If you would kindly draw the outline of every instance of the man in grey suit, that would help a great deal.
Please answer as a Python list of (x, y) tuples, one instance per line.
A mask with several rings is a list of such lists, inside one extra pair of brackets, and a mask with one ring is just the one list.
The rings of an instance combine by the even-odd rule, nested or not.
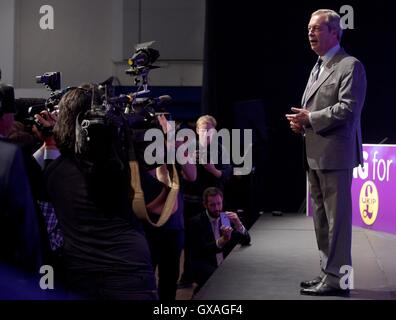
[(303, 98), (301, 108), (292, 108), (293, 114), (286, 115), (293, 131), (304, 135), (309, 184), (313, 207), (315, 232), (321, 260), (321, 273), (316, 279), (301, 282), (301, 294), (325, 296), (332, 295), (349, 295), (348, 285), (342, 284), (340, 280), (345, 274), (341, 267), (351, 266), (352, 206), (351, 194), (352, 170), (362, 163), (362, 148), (360, 119), (366, 92), (366, 77), (364, 67), (361, 62), (346, 53), (340, 46), (342, 31), (340, 24), (340, 17), (335, 11), (325, 9), (314, 12), (308, 26), (308, 35), (311, 48), (319, 57), (309, 79)]

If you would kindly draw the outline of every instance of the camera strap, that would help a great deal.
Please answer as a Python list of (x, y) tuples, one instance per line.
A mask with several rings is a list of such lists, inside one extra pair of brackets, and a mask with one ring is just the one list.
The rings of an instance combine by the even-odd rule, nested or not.
[(154, 227), (160, 227), (164, 225), (168, 220), (172, 214), (172, 211), (177, 200), (180, 187), (180, 183), (178, 173), (175, 165), (172, 165), (172, 172), (171, 187), (161, 213), (158, 221), (155, 223), (151, 220), (148, 214), (144, 197), (144, 193), (142, 189), (141, 184), (138, 161), (133, 160), (129, 162), (131, 173), (131, 186), (133, 190), (134, 194), (132, 201), (133, 210), (139, 219), (146, 220)]

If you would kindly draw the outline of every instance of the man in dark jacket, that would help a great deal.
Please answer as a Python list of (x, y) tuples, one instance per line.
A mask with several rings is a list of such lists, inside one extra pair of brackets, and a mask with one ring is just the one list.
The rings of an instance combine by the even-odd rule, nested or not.
[(37, 299), (41, 297), (42, 290), (40, 289), (38, 278), (40, 266), (42, 265), (42, 256), (38, 222), (34, 204), (21, 150), (17, 146), (5, 142), (0, 139), (0, 281), (0, 299)]
[(232, 212), (223, 212), (223, 194), (219, 189), (211, 187), (205, 190), (203, 196), (203, 204), (206, 210), (192, 219), (191, 230), (189, 234), (192, 247), (191, 251), (194, 279), (198, 286), (194, 292), (197, 292), (222, 262), (227, 255), (229, 254), (236, 244), (246, 245), (250, 245), (250, 235), (241, 222), (237, 214)]

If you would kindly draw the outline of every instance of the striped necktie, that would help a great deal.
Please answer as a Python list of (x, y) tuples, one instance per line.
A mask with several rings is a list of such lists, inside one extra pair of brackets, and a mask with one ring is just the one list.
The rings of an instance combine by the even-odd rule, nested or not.
[(319, 78), (321, 66), (323, 62), (323, 60), (319, 58), (312, 71), (310, 76), (304, 97), (303, 103), (303, 107), (306, 108), (306, 98), (307, 96), (310, 92), (313, 86), (318, 79)]
[(318, 80), (320, 73), (320, 71), (323, 60), (319, 58), (315, 67), (314, 76), (314, 82)]

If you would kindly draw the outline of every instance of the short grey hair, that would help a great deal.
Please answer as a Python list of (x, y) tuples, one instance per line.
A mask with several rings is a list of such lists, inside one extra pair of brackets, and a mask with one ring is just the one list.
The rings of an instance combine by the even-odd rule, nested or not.
[(338, 37), (338, 39), (340, 42), (343, 34), (343, 30), (341, 24), (341, 19), (340, 15), (336, 12), (330, 9), (321, 9), (312, 13), (311, 17), (319, 15), (325, 15), (326, 17), (326, 23), (329, 29), (329, 30), (333, 30), (337, 31)]

